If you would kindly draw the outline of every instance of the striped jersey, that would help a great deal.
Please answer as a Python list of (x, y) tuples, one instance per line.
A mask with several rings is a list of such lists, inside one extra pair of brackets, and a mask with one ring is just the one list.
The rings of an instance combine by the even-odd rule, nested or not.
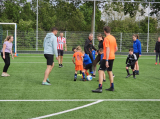
[(57, 49), (59, 50), (63, 50), (63, 46), (66, 42), (66, 39), (63, 37), (59, 37), (61, 36), (57, 37)]

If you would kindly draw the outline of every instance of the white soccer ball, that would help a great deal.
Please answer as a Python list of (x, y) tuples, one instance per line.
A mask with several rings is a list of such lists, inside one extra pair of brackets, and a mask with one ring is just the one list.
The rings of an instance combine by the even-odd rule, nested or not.
[(92, 80), (92, 76), (90, 75), (88, 75), (87, 78), (88, 81), (91, 81)]

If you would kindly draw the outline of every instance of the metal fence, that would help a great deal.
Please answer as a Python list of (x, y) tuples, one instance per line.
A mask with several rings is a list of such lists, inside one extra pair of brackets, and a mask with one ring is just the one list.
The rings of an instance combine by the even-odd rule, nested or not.
[[(17, 31), (17, 53), (25, 53), (29, 52), (42, 53), (43, 49), (43, 41), (46, 35), (47, 31), (39, 31), (38, 38), (38, 51), (36, 51), (36, 33), (35, 31), (29, 32), (25, 32)], [(83, 48), (85, 44), (85, 40), (87, 39), (90, 32), (66, 31), (64, 31), (64, 37), (66, 37), (67, 43), (67, 47), (68, 51), (72, 51), (72, 47), (75, 47), (79, 45)], [(121, 53), (125, 52), (128, 52), (128, 49), (132, 47), (133, 43), (132, 36), (134, 33), (112, 33), (112, 35), (114, 35), (117, 41), (118, 48), (119, 50), (117, 51)], [(144, 53), (153, 53), (156, 41), (157, 41), (158, 36), (160, 36), (160, 34), (156, 34), (150, 33), (149, 37), (149, 41), (147, 40), (148, 38), (148, 34), (146, 33), (138, 33), (139, 35), (139, 40), (141, 41), (142, 51)], [(4, 40), (7, 35), (13, 35), (14, 37), (14, 31), (7, 30), (3, 30), (3, 32), (1, 32), (1, 39), (3, 39)], [(96, 48), (98, 45), (98, 41), (96, 37), (99, 34), (97, 33), (102, 33), (104, 36), (104, 33), (100, 32), (96, 32), (95, 35), (95, 40), (93, 41)], [(2, 48), (2, 46), (3, 40), (0, 47)], [(56, 35), (59, 36), (59, 34)]]

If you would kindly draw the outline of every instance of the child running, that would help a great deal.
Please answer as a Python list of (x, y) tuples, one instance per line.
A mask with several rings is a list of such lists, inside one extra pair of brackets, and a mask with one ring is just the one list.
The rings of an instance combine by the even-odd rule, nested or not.
[[(83, 79), (84, 82), (85, 80), (85, 76), (83, 68), (83, 57), (82, 50), (80, 46), (77, 46), (76, 51), (73, 55), (73, 56), (72, 60), (75, 65), (75, 72), (74, 81), (78, 80), (77, 79), (77, 73), (78, 71), (82, 71)], [(74, 59), (75, 59), (75, 60), (74, 61)]]
[(133, 78), (137, 78), (135, 76), (135, 69), (134, 71), (135, 64), (137, 60), (137, 58), (135, 54), (133, 54), (133, 48), (130, 48), (129, 50), (129, 54), (126, 60), (126, 65), (127, 63), (126, 68), (127, 74), (126, 78), (130, 77), (132, 75), (129, 73), (129, 69), (128, 69), (131, 65), (131, 68), (133, 72)]

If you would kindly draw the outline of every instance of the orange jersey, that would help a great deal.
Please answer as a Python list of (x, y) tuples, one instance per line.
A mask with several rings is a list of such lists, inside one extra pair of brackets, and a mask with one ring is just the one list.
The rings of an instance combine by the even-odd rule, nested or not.
[(75, 65), (83, 65), (83, 58), (82, 60), (83, 54), (80, 52), (75, 52), (73, 55), (73, 56), (75, 59)]
[(115, 59), (115, 54), (117, 45), (115, 37), (111, 35), (109, 35), (106, 37), (105, 38), (103, 42), (103, 49), (104, 55), (103, 59), (106, 59), (106, 51), (107, 53), (106, 49), (108, 46), (110, 50), (109, 55), (109, 59), (108, 57), (109, 60), (114, 59)]

